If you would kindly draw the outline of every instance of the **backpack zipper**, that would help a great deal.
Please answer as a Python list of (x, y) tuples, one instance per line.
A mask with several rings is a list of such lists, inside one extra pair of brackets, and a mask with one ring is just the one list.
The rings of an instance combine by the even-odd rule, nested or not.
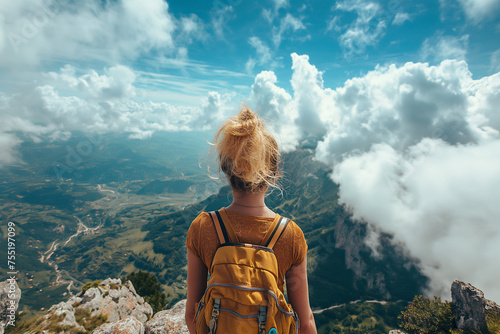
[(238, 317), (243, 318), (258, 318), (259, 316), (259, 314), (255, 314), (245, 315), (240, 314), (232, 310), (223, 308), (221, 308), (218, 310), (228, 312)]
[(239, 289), (250, 291), (254, 291), (265, 292), (272, 296), (274, 299), (276, 303), (277, 308), (283, 313), (289, 316), (294, 316), (294, 312), (288, 312), (281, 308), (279, 304), (277, 296), (272, 291), (262, 288), (254, 288), (250, 287), (231, 284), (217, 283), (213, 283), (208, 286), (207, 287), (205, 293), (209, 288), (213, 286), (232, 287)]

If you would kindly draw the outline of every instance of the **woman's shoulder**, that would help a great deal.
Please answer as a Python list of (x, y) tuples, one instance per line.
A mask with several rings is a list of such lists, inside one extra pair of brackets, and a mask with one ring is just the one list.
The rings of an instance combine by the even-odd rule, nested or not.
[(204, 228), (209, 225), (208, 222), (211, 222), (211, 218), (209, 213), (207, 212), (202, 212), (198, 214), (198, 215), (191, 223), (190, 229), (191, 228), (195, 228), (199, 229), (200, 228)]
[(300, 225), (291, 218), (285, 215), (281, 217), (285, 217), (289, 219), (289, 220), (281, 238), (282, 238), (288, 241), (285, 242), (292, 242), (296, 243), (299, 242), (299, 243), (306, 239), (305, 238), (305, 237)]
[(215, 228), (211, 220), (210, 214), (207, 212), (201, 212), (191, 223), (188, 229), (187, 234), (187, 238), (189, 242), (191, 242), (196, 239), (200, 239), (203, 235), (204, 236), (211, 234), (212, 230), (215, 232)]
[(290, 227), (290, 229), (296, 231), (301, 231), (302, 233), (302, 230), (298, 223), (293, 220), (292, 218), (286, 216), (286, 215), (282, 217), (284, 217), (288, 219), (289, 220), (287, 229), (288, 228)]

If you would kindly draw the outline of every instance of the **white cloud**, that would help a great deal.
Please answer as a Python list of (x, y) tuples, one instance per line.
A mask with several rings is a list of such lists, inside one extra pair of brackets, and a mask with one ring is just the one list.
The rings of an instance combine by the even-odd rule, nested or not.
[(289, 4), (288, 0), (273, 0), (275, 9), (277, 10), (281, 8), (287, 7)]
[(85, 61), (97, 60), (108, 63), (125, 59), (132, 59), (153, 49), (169, 53), (174, 49), (172, 34), (175, 28), (175, 23), (168, 11), (168, 4), (161, 0), (124, 0), (106, 3), (96, 0), (74, 3), (39, 0), (25, 0), (27, 1), (1, 2), (0, 10), (4, 17), (0, 21), (0, 47), (0, 62), (4, 66), (31, 64), (37, 64), (46, 59), (75, 59)]
[(266, 66), (270, 68), (273, 68), (279, 65), (277, 61), (273, 59), (271, 50), (262, 40), (254, 36), (249, 38), (249, 44), (256, 50), (257, 58), (250, 57), (246, 64), (246, 70), (250, 75), (253, 71), (254, 67), (257, 65)]
[[(339, 11), (351, 12), (355, 12), (357, 16), (355, 20), (351, 22), (345, 30), (339, 37), (340, 44), (344, 50), (345, 56), (362, 53), (365, 51), (367, 46), (375, 45), (380, 39), (385, 32), (387, 23), (382, 17), (383, 11), (378, 3), (361, 0), (355, 0), (353, 1), (340, 1), (336, 3), (335, 9)], [(329, 23), (329, 27), (333, 27), (333, 23)]]
[(398, 12), (395, 16), (392, 23), (394, 25), (401, 25), (405, 22), (410, 20), (410, 17), (408, 13), (402, 12)]
[(458, 0), (462, 7), (466, 15), (469, 19), (475, 23), (479, 23), (483, 20), (492, 18), (499, 13), (500, 7), (500, 0)]
[(490, 279), (499, 275), (495, 254), (500, 252), (500, 226), (497, 221), (500, 214), (496, 201), (500, 196), (500, 179), (497, 171), (500, 166), (500, 118), (497, 110), (500, 99), (500, 73), (474, 81), (464, 61), (447, 60), (436, 66), (408, 63), (401, 67), (380, 67), (363, 77), (348, 80), (344, 87), (336, 89), (333, 98), (340, 120), (337, 125), (329, 124), (326, 136), (318, 145), (316, 152), (318, 159), (334, 166), (333, 179), (341, 185), (340, 200), (351, 208), (355, 217), (368, 222), (374, 230), (393, 234), (396, 242), (404, 245), (410, 255), (420, 259), (422, 271), (431, 278), (429, 293), (447, 296), (452, 279), (460, 279), (475, 283), (492, 297), (500, 298), (497, 282)]
[(334, 18), (327, 22), (327, 27), (326, 32), (331, 31), (340, 32), (342, 28), (340, 25), (339, 20), (340, 22), (340, 18), (339, 16), (335, 16)]
[(316, 158), (333, 167), (332, 179), (340, 184), (340, 200), (351, 208), (355, 218), (368, 222), (372, 233), (366, 242), (376, 250), (377, 235), (382, 231), (394, 235), (394, 242), (405, 247), (409, 255), (419, 259), (422, 272), (430, 277), (429, 295), (438, 294), (449, 297), (449, 287), (453, 279), (468, 281), (483, 289), (489, 298), (500, 299), (500, 291), (496, 279), (500, 275), (496, 254), (500, 253), (500, 232), (498, 199), (500, 195), (500, 117), (497, 109), (500, 104), (500, 73), (474, 81), (465, 61), (447, 60), (434, 67), (424, 63), (408, 63), (402, 66), (378, 67), (364, 76), (346, 81), (345, 86), (332, 90), (324, 87), (320, 71), (309, 63), (309, 57), (293, 54), (292, 96), (276, 85), (276, 76), (271, 72), (263, 72), (257, 76), (252, 91), (252, 97), (261, 108), (263, 115), (275, 124), (294, 125), (292, 136), (286, 138), (288, 149), (292, 149), (305, 138), (312, 135), (320, 138), (316, 151)]
[(192, 14), (187, 17), (182, 17), (180, 20), (180, 32), (177, 38), (180, 43), (186, 44), (191, 43), (195, 40), (202, 41), (206, 40), (208, 37), (203, 20), (196, 15)]
[(294, 91), (294, 100), (297, 105), (298, 117), (295, 121), (296, 125), (302, 130), (297, 134), (303, 137), (311, 136), (316, 138), (320, 138), (326, 133), (326, 123), (335, 118), (336, 112), (334, 108), (333, 91), (323, 87), (323, 83), (322, 72), (318, 71), (317, 68), (309, 63), (309, 57), (306, 55), (299, 55), (292, 53), (292, 67), (293, 73), (291, 81), (292, 87)]
[(275, 74), (270, 71), (263, 71), (256, 76), (251, 92), (251, 100), (255, 105), (257, 110), (269, 126), (270, 130), (276, 135), (280, 147), (284, 152), (291, 151), (297, 147), (298, 141), (297, 132), (299, 131), (294, 121), (298, 118), (296, 107), (292, 101), (292, 97), (282, 88), (276, 86), (277, 79)]
[(374, 145), (369, 152), (347, 158), (335, 166), (333, 180), (340, 184), (340, 201), (352, 208), (355, 219), (361, 219), (372, 225), (375, 230), (393, 234), (395, 242), (403, 245), (411, 255), (419, 259), (422, 272), (432, 279), (427, 294), (449, 298), (449, 286), (454, 279), (470, 282), (483, 290), (489, 299), (500, 300), (500, 291), (496, 278), (500, 276), (497, 256), (500, 252), (500, 208), (497, 201), (500, 196), (500, 139), (464, 146), (452, 146), (438, 139), (424, 139), (401, 153), (386, 144)]
[[(333, 97), (337, 111), (340, 115), (340, 122), (330, 124), (328, 133), (318, 146), (317, 155), (321, 160), (332, 162), (340, 160), (343, 154), (356, 150), (368, 151), (372, 144), (385, 142), (397, 149), (404, 149), (419, 142), (423, 137), (440, 138), (452, 144), (476, 141), (489, 136), (489, 130), (484, 128), (493, 124), (472, 121), (474, 113), (470, 98), (475, 94), (466, 87), (473, 86), (475, 82), (464, 61), (444, 60), (438, 67), (420, 63), (408, 63), (399, 68), (394, 65), (386, 67), (380, 67), (363, 77), (348, 80), (343, 87), (336, 89)], [(490, 99), (495, 94), (487, 94)], [(485, 88), (476, 88), (481, 92)], [(490, 83), (486, 87), (494, 85)]]
[(22, 141), (14, 135), (9, 133), (3, 132), (0, 129), (0, 168), (4, 165), (11, 164), (16, 162), (20, 160), (17, 150), (18, 146), (20, 145)]
[(336, 116), (333, 97), (333, 90), (323, 87), (322, 72), (318, 71), (316, 67), (310, 64), (308, 56), (292, 53), (292, 68), (293, 72), (291, 83), (293, 90), (293, 97), (284, 90), (276, 86), (277, 78), (273, 72), (265, 71), (258, 74), (252, 87), (251, 99), (257, 104), (257, 108), (272, 122), (275, 133), (279, 134), (285, 151), (289, 151), (297, 147), (300, 141), (312, 138), (317, 140), (323, 137), (327, 130), (327, 125), (336, 121)]
[(231, 14), (233, 11), (233, 7), (229, 5), (227, 6), (222, 6), (218, 8), (215, 8), (212, 13), (212, 27), (214, 31), (216, 36), (220, 39), (224, 39), (224, 31), (226, 28), (226, 23), (230, 18)]
[(273, 0), (274, 6), (272, 9), (265, 9), (264, 7), (262, 14), (265, 19), (270, 23), (272, 23), (278, 14), (278, 13), (281, 8), (285, 8), (289, 5), (289, 1), (287, 0)]
[(88, 73), (76, 78), (74, 67), (67, 65), (61, 69), (60, 73), (50, 72), (46, 75), (57, 82), (61, 82), (65, 84), (70, 88), (75, 89), (83, 93), (89, 98), (97, 100), (108, 100), (115, 99), (130, 98), (135, 95), (135, 88), (133, 84), (136, 78), (135, 73), (127, 67), (120, 65), (114, 66), (105, 70), (105, 74), (100, 75), (94, 70), (90, 70)]
[(274, 45), (278, 48), (281, 43), (283, 36), (290, 32), (295, 33), (300, 30), (307, 30), (303, 22), (302, 23), (302, 18), (298, 18), (287, 12), (286, 16), (281, 19), (279, 29), (277, 27), (273, 27), (273, 39)]
[(420, 52), (424, 60), (425, 59), (431, 59), (438, 62), (447, 59), (455, 59), (464, 60), (466, 57), (468, 46), (469, 36), (465, 35), (461, 37), (453, 36), (445, 36), (439, 33), (427, 39), (423, 42)]
[(198, 128), (199, 129), (215, 127), (219, 126), (223, 121), (225, 116), (229, 114), (231, 103), (232, 94), (224, 94), (222, 95), (216, 92), (209, 92), (207, 98), (203, 102), (200, 108), (197, 109), (198, 112), (194, 115), (192, 120), (188, 123), (190, 128), (194, 129)]
[(41, 76), (40, 83), (13, 94), (0, 93), (0, 144), (1, 154), (0, 166), (20, 162), (16, 148), (22, 141), (14, 133), (21, 132), (24, 136), (38, 142), (43, 139), (68, 139), (72, 131), (79, 130), (93, 133), (116, 132), (130, 133), (129, 138), (147, 139), (156, 131), (200, 130), (209, 128), (217, 124), (232, 104), (233, 95), (209, 92), (207, 97), (202, 100), (199, 106), (193, 107), (176, 106), (163, 102), (154, 102), (149, 100), (135, 101), (136, 91), (135, 84), (136, 74), (127, 67), (119, 65), (104, 70), (104, 75), (92, 70), (80, 75), (76, 74), (76, 69), (68, 65), (57, 72), (51, 72)]

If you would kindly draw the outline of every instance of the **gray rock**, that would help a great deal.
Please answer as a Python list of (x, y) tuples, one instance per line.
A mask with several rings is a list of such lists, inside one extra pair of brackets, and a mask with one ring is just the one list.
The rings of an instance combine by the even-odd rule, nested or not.
[(75, 329), (84, 331), (86, 329), (77, 323), (75, 317), (75, 310), (72, 305), (65, 302), (59, 302), (61, 303), (51, 306), (46, 315), (44, 315), (45, 320), (42, 324), (42, 327), (46, 327), (50, 323), (49, 318), (54, 315), (59, 316), (64, 314), (64, 318), (60, 321), (58, 323), (59, 326), (63, 327), (63, 328), (67, 326), (72, 327)]
[(123, 286), (120, 279), (110, 279), (108, 278), (100, 283), (100, 287), (90, 288), (81, 296), (81, 308), (91, 311), (92, 317), (102, 313), (107, 316), (110, 323), (116, 322), (128, 316), (133, 316), (142, 323), (144, 323), (153, 316), (153, 311), (150, 305), (144, 301), (144, 298), (138, 295), (133, 287), (133, 284), (129, 281)]
[(111, 323), (106, 323), (100, 326), (93, 331), (92, 330), (92, 334), (136, 334), (144, 334), (145, 331), (143, 323), (138, 320), (134, 316), (129, 316), (124, 318), (117, 322)]
[(454, 310), (458, 317), (457, 320), (457, 326), (459, 329), (466, 330), (482, 331), (487, 332), (487, 327), (486, 316), (488, 312), (500, 312), (500, 307), (495, 303), (484, 298), (483, 292), (470, 284), (455, 280), (452, 284), (451, 289), (452, 299)]
[(170, 309), (157, 312), (152, 319), (145, 323), (145, 334), (189, 334), (185, 319), (186, 300), (182, 300), (177, 303)]
[(19, 305), (19, 301), (21, 297), (21, 291), (16, 281), (7, 279), (6, 281), (0, 282), (0, 334), (4, 334), (4, 328), (8, 325), (9, 321), (15, 321), (15, 316)]

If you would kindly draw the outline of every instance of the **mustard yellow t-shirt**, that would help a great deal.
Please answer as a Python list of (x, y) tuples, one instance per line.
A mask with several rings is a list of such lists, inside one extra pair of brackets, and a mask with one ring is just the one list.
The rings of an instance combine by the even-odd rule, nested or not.
[[(278, 264), (278, 286), (283, 293), (284, 276), (286, 272), (291, 266), (299, 264), (305, 259), (307, 252), (307, 244), (303, 233), (299, 226), (294, 222), (290, 220), (286, 228), (273, 248)], [(205, 265), (209, 268), (217, 248), (220, 244), (215, 226), (207, 212), (202, 212), (192, 223), (187, 233), (186, 246), (203, 261)], [(263, 217), (243, 214), (225, 210), (226, 213), (232, 227), (240, 242), (245, 243), (260, 244), (264, 242), (263, 239), (273, 223), (274, 218)]]

